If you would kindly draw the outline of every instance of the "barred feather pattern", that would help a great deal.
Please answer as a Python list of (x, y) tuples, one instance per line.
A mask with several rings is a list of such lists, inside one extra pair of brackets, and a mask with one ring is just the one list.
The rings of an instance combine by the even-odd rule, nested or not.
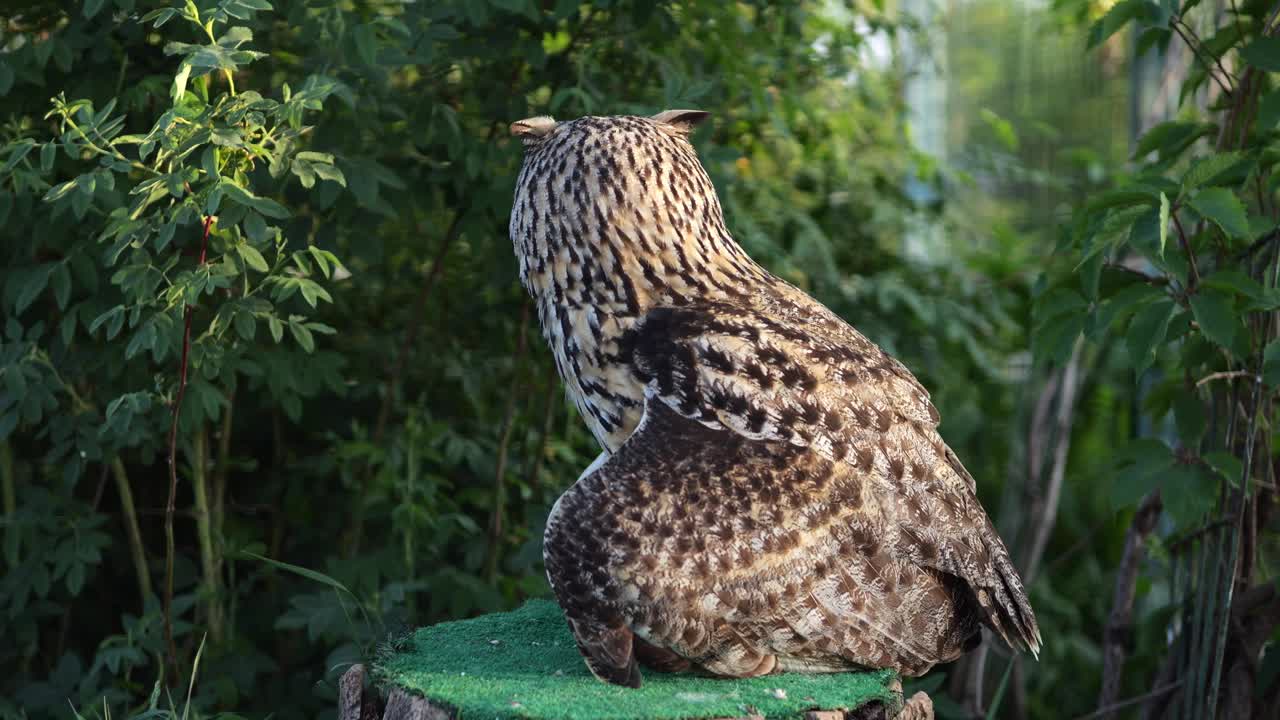
[(549, 579), (592, 672), (610, 682), (634, 686), (642, 682), (636, 661), (667, 670), (695, 668), (726, 676), (748, 676), (783, 670), (819, 672), (886, 667), (916, 676), (974, 646), (985, 623), (1014, 648), (1038, 652), (1041, 635), (1017, 572), (976, 496), (975, 482), (937, 432), (938, 413), (911, 372), (822, 305), (752, 262), (728, 233), (713, 187), (687, 139), (690, 130), (706, 113), (670, 110), (655, 117), (588, 117), (565, 123), (537, 117), (512, 125), (526, 146), (510, 225), (523, 282), (535, 300), (544, 333), (570, 396), (605, 452), (561, 498), (548, 519), (544, 551)]

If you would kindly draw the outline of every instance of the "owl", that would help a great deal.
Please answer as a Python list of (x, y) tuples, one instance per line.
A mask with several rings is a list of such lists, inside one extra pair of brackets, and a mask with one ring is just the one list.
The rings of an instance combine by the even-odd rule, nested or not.
[(937, 431), (939, 416), (925, 389), (905, 367), (820, 303), (755, 263), (730, 235), (714, 188), (688, 137), (706, 112), (675, 109), (650, 117), (529, 118), (510, 125), (525, 149), (509, 226), (522, 283), (531, 295), (566, 391), (604, 451), (556, 502), (546, 523), (544, 555), (548, 578), (589, 669), (604, 682), (640, 686), (639, 663), (663, 671), (693, 670), (727, 677), (749, 677), (782, 671), (831, 672), (885, 667), (913, 677), (976, 646), (986, 625), (1016, 650), (1039, 651), (1041, 634), (1017, 571), (976, 495), (975, 481)]

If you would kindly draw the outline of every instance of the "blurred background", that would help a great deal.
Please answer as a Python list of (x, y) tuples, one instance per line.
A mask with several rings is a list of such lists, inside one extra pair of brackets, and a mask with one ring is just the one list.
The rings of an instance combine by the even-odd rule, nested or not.
[[(1208, 108), (1207, 80), (1179, 93), (1195, 58), (1169, 27), (1169, 12), (1207, 37), (1230, 17), (1262, 22), (1267, 3), (1165, 3), (1101, 0), (871, 0), (770, 3), (543, 0), (219, 0), (181, 2), (11, 0), (0, 6), (0, 299), (0, 468), (4, 572), (0, 592), (0, 718), (130, 717), (184, 708), (192, 675), (191, 716), (330, 717), (338, 675), (406, 627), (506, 609), (549, 592), (541, 564), (541, 530), (550, 504), (599, 452), (566, 398), (521, 286), (506, 227), (521, 150), (506, 126), (529, 115), (644, 114), (688, 106), (713, 113), (693, 140), (721, 196), (733, 234), (754, 258), (831, 307), (916, 372), (942, 413), (942, 433), (966, 464), (1026, 579), (1046, 640), (1039, 662), (1012, 662), (1003, 647), (988, 648), (909, 685), (930, 691), (942, 717), (1076, 717), (1098, 709), (1113, 591), (1142, 490), (1116, 501), (1113, 455), (1133, 437), (1170, 426), (1167, 403), (1155, 414), (1139, 409), (1150, 387), (1125, 359), (1032, 311), (1087, 259), (1049, 260), (1070, 243), (1073, 213), (1130, 171), (1137, 139), (1185, 103)], [(1152, 550), (1131, 588), (1116, 700), (1150, 692), (1170, 647), (1171, 592), (1159, 543), (1175, 529), (1167, 518), (1136, 542)], [(1121, 22), (1135, 19), (1167, 28), (1158, 38)], [(1084, 312), (1062, 293), (1050, 301)]]

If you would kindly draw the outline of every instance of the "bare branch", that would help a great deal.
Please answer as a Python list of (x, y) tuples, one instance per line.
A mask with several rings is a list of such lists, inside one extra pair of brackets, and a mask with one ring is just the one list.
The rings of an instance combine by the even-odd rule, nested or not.
[(1239, 370), (1237, 371), (1232, 371), (1214, 372), (1197, 381), (1195, 386), (1198, 388), (1212, 381), (1219, 380), (1241, 378), (1255, 378), (1256, 374), (1248, 371)]
[(1116, 580), (1111, 611), (1104, 631), (1102, 685), (1098, 703), (1099, 709), (1093, 716), (1110, 719), (1115, 709), (1124, 705), (1117, 705), (1116, 700), (1120, 689), (1128, 636), (1131, 631), (1132, 615), (1137, 577), (1145, 552), (1145, 541), (1153, 530), (1159, 517), (1162, 505), (1159, 491), (1156, 490), (1145, 497), (1135, 513), (1128, 531)]
[[(166, 577), (163, 604), (163, 624), (164, 638), (171, 670), (170, 683), (175, 682), (180, 674), (176, 647), (173, 636), (173, 626), (172, 607), (174, 587), (174, 560), (175, 556), (174, 521), (177, 482), (176, 465), (177, 441), (180, 413), (187, 384), (193, 308), (187, 304), (184, 308), (184, 329), (182, 342), (178, 384), (172, 408), (172, 417), (168, 441), (169, 491), (165, 512), (166, 564)], [(202, 237), (198, 265), (205, 265), (208, 241), (214, 217), (205, 215), (203, 222)]]

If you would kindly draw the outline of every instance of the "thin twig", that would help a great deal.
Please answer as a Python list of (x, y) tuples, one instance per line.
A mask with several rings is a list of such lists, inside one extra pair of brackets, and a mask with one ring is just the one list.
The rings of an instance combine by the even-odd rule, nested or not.
[(1145, 283), (1155, 286), (1161, 286), (1168, 285), (1169, 281), (1166, 277), (1159, 277), (1148, 274), (1138, 269), (1126, 265), (1122, 263), (1108, 261), (1104, 263), (1104, 267), (1132, 274)]
[(148, 599), (152, 593), (152, 586), (144, 547), (137, 518), (137, 512), (127, 471), (118, 454), (110, 462), (110, 468), (116, 481), (126, 534), (140, 594), (140, 608), (144, 611)]
[(1176, 554), (1189, 544), (1199, 539), (1226, 524), (1226, 520), (1218, 519), (1204, 525), (1178, 538), (1164, 541), (1168, 544), (1168, 552), (1171, 554)]
[[(1083, 339), (1079, 337), (1068, 362), (1062, 370), (1053, 429), (1053, 445), (1047, 486), (1041, 503), (1037, 503), (1033, 515), (1035, 527), (1025, 565), (1025, 578), (1028, 585), (1034, 582), (1049, 539), (1056, 524), (1056, 519), (1070, 446), (1075, 404), (1078, 395)], [(1047, 458), (1037, 457), (1032, 462), (1043, 462)]]
[[(171, 667), (170, 681), (177, 679), (179, 670), (176, 646), (173, 637), (173, 622), (172, 611), (175, 549), (173, 524), (175, 511), (177, 481), (176, 462), (178, 429), (181, 409), (187, 383), (193, 309), (184, 302), (184, 326), (178, 384), (173, 404), (171, 424), (168, 441), (168, 457), (170, 481), (169, 492), (165, 512), (166, 558), (166, 575), (164, 599), (164, 637)], [(199, 263), (202, 267), (206, 261), (207, 247), (214, 216), (204, 216)]]
[[(1205, 67), (1206, 74), (1210, 77), (1217, 83), (1224, 93), (1230, 96), (1232, 92), (1230, 88), (1219, 78), (1210, 65), (1201, 54), (1201, 49), (1198, 44), (1192, 41), (1179, 27), (1180, 18), (1171, 23), (1172, 28), (1188, 46)], [(1183, 23), (1184, 27), (1191, 28)], [(1231, 76), (1227, 73), (1229, 80)]]
[[(1248, 258), (1260, 249), (1279, 238), (1280, 238), (1280, 231), (1273, 230), (1261, 236), (1246, 248), (1238, 253), (1235, 260), (1238, 263)], [(1259, 204), (1262, 205), (1262, 198), (1259, 194)]]
[(1199, 273), (1194, 254), (1191, 250), (1187, 236), (1175, 211), (1171, 211), (1170, 215), (1173, 221), (1179, 237), (1179, 242), (1188, 259), (1190, 274), (1188, 291), (1194, 290), (1199, 285)]
[(1166, 694), (1182, 685), (1184, 681), (1177, 681), (1143, 694), (1126, 699), (1082, 716), (1078, 716), (1075, 720), (1092, 720), (1103, 717), (1117, 710), (1155, 698)]
[(1212, 381), (1218, 380), (1240, 378), (1252, 378), (1256, 376), (1252, 372), (1241, 370), (1235, 371), (1224, 371), (1212, 373), (1197, 381), (1195, 386), (1198, 388)]
[(547, 445), (550, 436), (556, 408), (559, 404), (556, 399), (562, 391), (558, 376), (553, 364), (548, 373), (547, 386), (542, 423), (531, 469), (526, 480), (528, 486), (535, 489), (539, 488), (541, 470), (545, 460)]
[(531, 302), (527, 297), (522, 307), (521, 319), (518, 333), (517, 350), (514, 362), (515, 377), (512, 390), (508, 393), (497, 456), (494, 485), (494, 507), (490, 528), (489, 543), (485, 565), (485, 577), (491, 580), (495, 574), (504, 523), (505, 499), (505, 476), (510, 440), (515, 418), (515, 401), (518, 393), (515, 389), (528, 347), (527, 338)]

